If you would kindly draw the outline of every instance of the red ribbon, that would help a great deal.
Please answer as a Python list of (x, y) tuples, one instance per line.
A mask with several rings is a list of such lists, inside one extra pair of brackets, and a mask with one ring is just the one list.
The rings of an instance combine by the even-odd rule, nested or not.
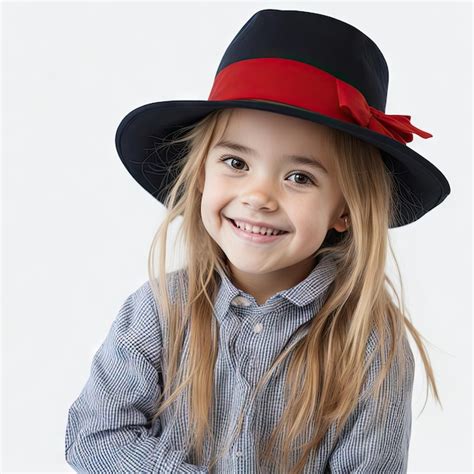
[(433, 137), (430, 133), (424, 131), (417, 128), (410, 123), (411, 116), (405, 115), (387, 114), (371, 106), (369, 106), (364, 97), (357, 89), (342, 81), (335, 78), (337, 88), (340, 108), (354, 118), (355, 122), (362, 126), (393, 138), (402, 143), (412, 142), (414, 133), (424, 138)]
[(363, 94), (356, 88), (321, 69), (298, 61), (280, 58), (260, 58), (239, 61), (226, 67), (216, 76), (208, 100), (267, 100), (319, 113), (349, 123), (354, 123), (394, 139), (404, 144), (413, 141), (413, 132), (425, 139), (433, 136), (429, 133), (417, 128), (410, 123), (411, 116), (405, 115), (386, 114), (368, 104)]

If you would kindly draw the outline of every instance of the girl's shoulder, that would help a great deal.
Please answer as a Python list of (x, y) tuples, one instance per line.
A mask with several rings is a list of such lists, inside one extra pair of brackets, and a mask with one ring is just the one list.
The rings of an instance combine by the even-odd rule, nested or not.
[[(128, 297), (136, 301), (145, 301), (152, 302), (153, 291), (152, 286), (155, 286), (157, 290), (160, 287), (161, 283), (158, 278), (153, 280), (147, 279), (136, 288), (132, 292)], [(165, 274), (168, 290), (168, 294), (171, 296), (175, 296), (178, 284), (183, 284), (187, 287), (186, 269), (182, 268), (181, 269), (173, 270)]]
[[(112, 329), (117, 340), (131, 348), (148, 355), (151, 358), (157, 347), (161, 347), (164, 325), (164, 321), (159, 311), (156, 303), (154, 291), (150, 279), (147, 279), (128, 295), (122, 304), (113, 324)], [(166, 279), (168, 286), (168, 293), (173, 300), (174, 298), (177, 286), (182, 279), (184, 270), (180, 269), (166, 274)]]
[[(406, 328), (402, 333), (401, 342), (402, 346), (399, 351), (404, 355), (406, 359), (409, 364), (414, 364), (414, 356), (408, 336)], [(380, 341), (380, 336), (378, 331), (373, 327), (368, 338), (366, 349), (366, 356), (371, 355), (377, 348)], [(385, 336), (385, 355), (387, 355), (392, 343), (392, 336), (390, 331), (387, 331)]]
[[(157, 300), (160, 296), (160, 291), (161, 282), (157, 279), (153, 280), (147, 279), (129, 295), (126, 302), (133, 306), (136, 314), (149, 319), (163, 323), (161, 314)], [(165, 273), (166, 280), (167, 292), (170, 302), (174, 303), (178, 297), (182, 300), (186, 298), (188, 285), (187, 280), (187, 272), (185, 268), (175, 270)]]
[[(182, 268), (170, 271), (165, 274), (167, 289), (167, 293), (170, 299), (174, 302), (177, 295), (181, 295), (181, 298), (186, 296), (188, 287), (187, 271), (186, 268)], [(155, 303), (153, 286), (159, 297), (158, 291), (162, 283), (157, 279), (153, 280), (147, 279), (136, 291), (138, 297), (141, 297), (150, 302)], [(155, 304), (155, 309), (158, 313), (157, 309)]]
[[(398, 405), (407, 401), (411, 396), (413, 386), (415, 370), (415, 359), (407, 333), (404, 330), (401, 340), (401, 346), (395, 348), (395, 356), (384, 379), (385, 392), (389, 397), (392, 404)], [(392, 335), (387, 330), (384, 342), (384, 358), (382, 358), (382, 353), (379, 349), (380, 337), (379, 333), (373, 328), (368, 339), (366, 350), (366, 360), (371, 359), (364, 386), (364, 392), (363, 399), (367, 397), (368, 391), (374, 384), (381, 371), (386, 365), (391, 348), (392, 342)]]

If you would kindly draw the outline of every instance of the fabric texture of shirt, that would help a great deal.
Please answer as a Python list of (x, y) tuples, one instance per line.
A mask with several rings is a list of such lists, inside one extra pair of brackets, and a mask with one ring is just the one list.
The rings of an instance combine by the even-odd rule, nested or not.
[[(156, 402), (162, 390), (161, 355), (164, 344), (163, 319), (158, 312), (148, 280), (125, 299), (105, 339), (93, 357), (89, 378), (68, 412), (65, 441), (65, 459), (78, 472), (103, 473), (254, 473), (267, 472), (257, 465), (255, 448), (260, 439), (267, 438), (283, 412), (284, 380), (289, 358), (285, 359), (281, 370), (277, 370), (253, 403), (248, 403), (252, 390), (286, 344), (295, 342), (305, 335), (306, 323), (315, 316), (323, 304), (337, 271), (331, 255), (322, 258), (305, 279), (293, 287), (279, 292), (260, 305), (252, 295), (236, 287), (225, 274), (221, 274), (221, 283), (214, 304), (219, 330), (219, 349), (215, 370), (215, 397), (213, 431), (217, 443), (224, 443), (243, 409), (245, 413), (242, 429), (223, 459), (210, 469), (205, 464), (198, 466), (188, 459), (183, 443), (189, 425), (186, 407), (174, 417), (169, 406), (152, 424), (151, 419), (156, 410)], [(316, 455), (310, 454), (304, 473), (406, 473), (411, 429), (411, 403), (415, 361), (408, 345), (407, 376), (401, 393), (395, 391), (396, 373), (390, 370), (388, 382), (396, 395), (390, 400), (388, 413), (382, 424), (372, 425), (374, 410), (372, 404), (360, 402), (350, 417), (337, 443), (333, 446), (335, 429), (329, 429)], [(380, 360), (376, 357), (371, 366), (367, 384), (374, 380), (380, 368)], [(367, 349), (368, 354), (376, 341), (372, 334)], [(180, 269), (171, 274), (175, 275), (186, 270)], [(184, 350), (189, 342), (185, 335)], [(206, 444), (206, 456), (211, 452)]]

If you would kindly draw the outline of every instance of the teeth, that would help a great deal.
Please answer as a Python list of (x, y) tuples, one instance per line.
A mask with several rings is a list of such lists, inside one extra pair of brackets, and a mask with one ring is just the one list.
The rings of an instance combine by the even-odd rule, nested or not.
[(257, 234), (270, 236), (271, 235), (278, 235), (282, 233), (282, 231), (274, 229), (263, 227), (256, 226), (252, 226), (246, 223), (238, 221), (234, 221), (238, 227), (246, 231)]

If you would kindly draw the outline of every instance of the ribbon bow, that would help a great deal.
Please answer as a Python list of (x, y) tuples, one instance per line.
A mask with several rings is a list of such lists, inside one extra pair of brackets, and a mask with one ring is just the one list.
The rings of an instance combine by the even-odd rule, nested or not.
[(413, 141), (413, 133), (415, 133), (423, 138), (431, 138), (433, 135), (417, 128), (410, 123), (411, 116), (405, 115), (387, 114), (371, 106), (369, 106), (363, 94), (355, 88), (344, 82), (336, 79), (337, 92), (339, 101), (339, 108), (345, 113), (353, 118), (360, 125), (390, 137), (404, 144)]

